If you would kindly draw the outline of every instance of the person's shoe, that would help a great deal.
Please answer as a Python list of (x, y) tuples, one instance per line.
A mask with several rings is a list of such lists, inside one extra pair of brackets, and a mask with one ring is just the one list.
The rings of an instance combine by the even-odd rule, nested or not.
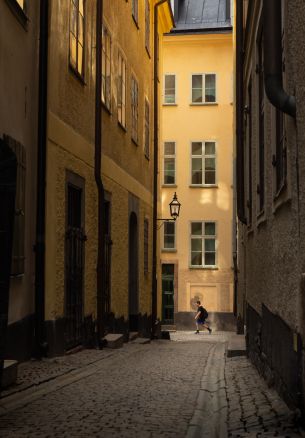
[(199, 330), (196, 330), (194, 334), (199, 334)]
[(209, 332), (210, 335), (212, 331), (212, 329), (210, 328), (208, 328)]

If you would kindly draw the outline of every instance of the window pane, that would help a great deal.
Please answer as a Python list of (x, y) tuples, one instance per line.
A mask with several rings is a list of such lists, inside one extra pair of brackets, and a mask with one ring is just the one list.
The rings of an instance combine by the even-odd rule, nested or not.
[(72, 1), (71, 6), (71, 18), (70, 29), (72, 33), (76, 36), (77, 34), (77, 16), (78, 16), (76, 7)]
[[(172, 264), (162, 264), (162, 274), (165, 275), (174, 275), (174, 265)], [(172, 280), (171, 283), (173, 283)]]
[(208, 102), (215, 102), (216, 100), (216, 78), (214, 74), (207, 74), (205, 77), (205, 101)]
[(215, 239), (205, 239), (205, 251), (209, 251), (210, 253), (210, 251), (214, 252), (215, 250)]
[(205, 265), (208, 266), (215, 266), (216, 262), (216, 257), (215, 253), (206, 253), (205, 256)]
[(202, 90), (194, 89), (192, 91), (192, 102), (197, 103), (201, 103), (203, 101), (202, 96)]
[(205, 158), (205, 170), (215, 170), (216, 166), (215, 165), (215, 158)]
[(215, 155), (215, 143), (213, 142), (206, 142), (205, 145), (205, 154), (208, 155)]
[(17, 0), (17, 2), (22, 9), (24, 9), (24, 5), (25, 1), (23, 0)]
[(175, 155), (175, 143), (173, 142), (165, 142), (164, 147), (164, 155)]
[(197, 238), (195, 239), (191, 239), (191, 248), (192, 252), (197, 251), (201, 252), (202, 250), (202, 239)]
[(83, 48), (80, 43), (79, 45), (78, 43), (78, 71), (82, 76), (83, 72)]
[(165, 222), (164, 225), (165, 234), (175, 234), (175, 223), (173, 222)]
[(202, 89), (202, 75), (193, 75), (192, 78), (192, 87), (193, 89), (196, 88)]
[(193, 158), (192, 161), (192, 184), (202, 184), (202, 159), (200, 158)]
[(83, 25), (84, 21), (82, 16), (80, 14), (79, 17), (79, 25), (78, 34), (78, 38), (79, 44), (80, 42), (83, 46), (84, 40), (83, 29)]
[(202, 266), (202, 253), (198, 253), (192, 252), (191, 257), (191, 265), (196, 266)]
[(174, 236), (170, 235), (165, 235), (164, 238), (164, 247), (167, 248), (172, 248), (176, 247), (174, 245)]
[(76, 39), (73, 34), (70, 34), (70, 61), (72, 65), (72, 66), (76, 67)]
[(211, 222), (206, 222), (205, 225), (205, 235), (210, 236), (215, 236), (216, 234), (216, 228), (215, 223)]
[(82, 15), (84, 15), (84, 0), (79, 0), (79, 10)]
[(202, 143), (200, 142), (193, 142), (192, 145), (192, 155), (200, 155), (201, 157), (202, 153)]
[(214, 171), (205, 171), (205, 184), (216, 184), (216, 172)]
[(175, 88), (175, 76), (173, 75), (166, 75), (165, 78), (165, 90), (169, 89), (174, 90)]
[(191, 234), (194, 235), (202, 235), (202, 223), (200, 222), (193, 222), (191, 225)]

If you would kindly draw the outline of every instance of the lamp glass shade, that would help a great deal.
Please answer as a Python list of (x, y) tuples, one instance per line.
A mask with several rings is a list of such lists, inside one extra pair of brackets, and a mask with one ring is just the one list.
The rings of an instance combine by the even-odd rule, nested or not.
[(176, 193), (175, 191), (173, 199), (169, 205), (170, 207), (170, 214), (173, 219), (176, 219), (178, 216), (179, 218), (181, 204), (179, 202), (176, 195)]

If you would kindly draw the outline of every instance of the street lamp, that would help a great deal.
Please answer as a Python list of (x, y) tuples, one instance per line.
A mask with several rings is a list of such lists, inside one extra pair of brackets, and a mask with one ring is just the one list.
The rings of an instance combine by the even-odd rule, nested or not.
[(159, 229), (161, 228), (164, 222), (177, 221), (175, 220), (179, 217), (181, 205), (177, 198), (176, 192), (175, 192), (172, 200), (169, 205), (171, 218), (157, 218), (157, 221), (162, 221), (161, 225), (157, 228)]

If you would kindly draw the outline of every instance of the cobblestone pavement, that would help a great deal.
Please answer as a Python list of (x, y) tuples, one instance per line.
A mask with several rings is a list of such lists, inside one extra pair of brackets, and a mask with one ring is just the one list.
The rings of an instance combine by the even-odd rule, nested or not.
[[(47, 437), (73, 437), (130, 438), (185, 437), (189, 431), (190, 424), (194, 419), (194, 411), (200, 409), (199, 389), (202, 393), (202, 381), (208, 360), (216, 343), (224, 343), (229, 338), (227, 333), (217, 332), (210, 335), (206, 332), (195, 335), (193, 331), (171, 333), (171, 341), (156, 341), (145, 345), (129, 343), (119, 350), (84, 350), (72, 355), (41, 361), (31, 361), (20, 366), (19, 384), (6, 392), (1, 400), (5, 409), (5, 401), (32, 392), (35, 399), (28, 399), (22, 406), (11, 408), (0, 416), (0, 438)], [(272, 389), (268, 387), (245, 357), (224, 358), (225, 364), (224, 378), (226, 389), (226, 402), (224, 419), (227, 419), (227, 433), (218, 436), (218, 438), (235, 437), (264, 437), (275, 436), (289, 438), (304, 436), (293, 424), (291, 411)], [(39, 388), (49, 388), (44, 392), (34, 392)], [(215, 438), (209, 434), (200, 434), (204, 438)]]
[(114, 354), (100, 361), (94, 374), (48, 394), (22, 407), (7, 413), (0, 417), (0, 436), (8, 438), (35, 437), (85, 437), (89, 436), (130, 438), (137, 437), (184, 437), (196, 404), (199, 384), (211, 346), (211, 343), (156, 341), (146, 345), (136, 345), (128, 344)]
[(294, 415), (274, 390), (269, 388), (252, 365), (247, 358), (244, 357), (226, 358), (225, 376), (228, 405), (228, 433), (229, 437), (282, 437), (289, 438), (301, 436), (301, 431), (295, 426), (294, 419)]

